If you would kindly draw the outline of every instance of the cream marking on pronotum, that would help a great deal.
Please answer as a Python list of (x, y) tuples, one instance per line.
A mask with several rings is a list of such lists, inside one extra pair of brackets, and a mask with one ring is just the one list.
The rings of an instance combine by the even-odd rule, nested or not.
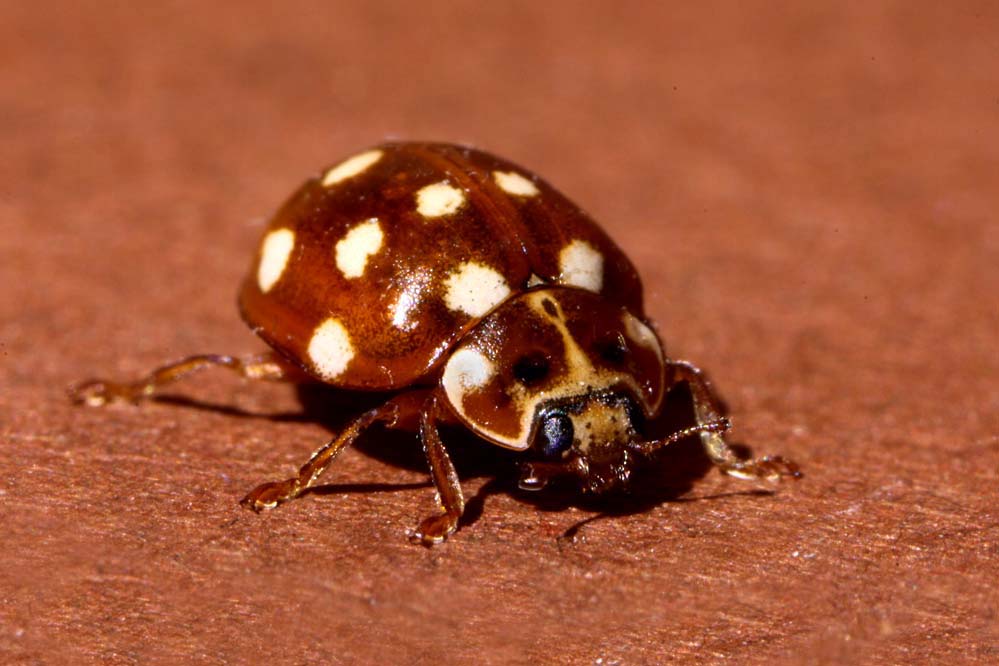
[(291, 253), (294, 247), (295, 235), (292, 230), (285, 228), (269, 232), (262, 242), (260, 263), (257, 272), (257, 280), (260, 290), (265, 293), (269, 291), (279, 279), (284, 271)]
[(594, 292), (599, 292), (603, 284), (603, 256), (588, 243), (582, 240), (576, 239), (571, 242), (561, 250), (559, 258), (562, 282)]
[[(446, 391), (447, 396), (458, 415), (471, 424), (476, 432), (497, 444), (515, 450), (526, 450), (530, 445), (530, 439), (538, 407), (544, 403), (601, 391), (620, 386), (627, 387), (640, 402), (646, 414), (658, 413), (662, 400), (662, 391), (651, 404), (634, 378), (628, 373), (597, 369), (590, 361), (587, 355), (579, 346), (564, 322), (564, 315), (558, 302), (549, 294), (541, 291), (523, 294), (532, 312), (558, 330), (564, 345), (566, 372), (558, 385), (548, 386), (542, 391), (530, 393), (517, 386), (510, 392), (521, 418), (519, 432), (513, 437), (492, 430), (485, 424), (477, 421), (466, 412), (462, 399), (469, 391), (459, 392)], [(543, 305), (549, 300), (555, 314), (550, 314)], [(664, 377), (660, 377), (659, 386), (663, 385)], [(465, 347), (456, 351), (455, 355), (461, 352)]]
[(653, 350), (661, 361), (665, 361), (665, 356), (658, 338), (650, 327), (629, 312), (625, 312), (622, 316), (622, 318), (628, 338), (641, 346)]
[(370, 150), (354, 156), (344, 161), (327, 171), (323, 178), (322, 183), (323, 187), (329, 187), (342, 181), (355, 176), (363, 172), (372, 166), (381, 158), (383, 154), (381, 150)]
[(445, 279), (445, 303), (449, 309), (463, 312), (473, 317), (479, 317), (485, 314), (508, 297), (511, 291), (506, 281), (500, 273), (490, 267), (474, 262), (465, 262)]
[(449, 400), (454, 404), (460, 404), (466, 394), (487, 384), (495, 373), (495, 365), (479, 351), (473, 348), (463, 348), (454, 353), (449, 359), (442, 374), (441, 383)]
[(330, 317), (317, 327), (308, 345), (308, 355), (317, 374), (325, 380), (334, 379), (344, 371), (355, 354), (348, 332), (341, 322), (334, 317)]
[(369, 256), (373, 255), (378, 252), (382, 245), (384, 237), (381, 227), (377, 218), (372, 218), (351, 228), (347, 233), (335, 246), (335, 257), (336, 265), (346, 278), (357, 278), (363, 275)]
[(422, 215), (429, 218), (449, 215), (457, 211), (465, 203), (465, 193), (444, 181), (433, 184), (428, 185), (419, 190), (416, 195), (417, 205), (417, 211)]
[(494, 171), (493, 176), (498, 186), (507, 193), (515, 196), (532, 197), (537, 195), (541, 192), (534, 183), (520, 174), (515, 172), (508, 172)]

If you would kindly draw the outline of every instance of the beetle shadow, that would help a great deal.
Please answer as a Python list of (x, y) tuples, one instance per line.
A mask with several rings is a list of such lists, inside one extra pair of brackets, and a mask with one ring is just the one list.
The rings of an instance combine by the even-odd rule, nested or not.
[(579, 521), (568, 528), (558, 538), (560, 543), (572, 543), (576, 541), (580, 531), (586, 526), (597, 521), (638, 514), (647, 512), (667, 503), (678, 504), (718, 500), (731, 497), (767, 497), (775, 495), (775, 490), (756, 489), (740, 490), (701, 496), (687, 496), (664, 499), (648, 505), (640, 498), (633, 498), (620, 504), (613, 503), (598, 510), (596, 514)]
[(251, 411), (237, 406), (211, 402), (175, 393), (163, 393), (147, 398), (148, 402), (214, 413), (238, 418), (251, 419), (261, 419), (276, 422), (290, 422), (307, 423), (315, 420), (305, 412), (285, 412), (263, 413)]
[[(475, 494), (468, 498), (461, 526), (471, 526), (482, 516), (488, 497), (498, 494), (509, 494), (541, 511), (560, 512), (572, 507), (597, 514), (573, 526), (563, 536), (571, 539), (585, 524), (605, 518), (646, 513), (664, 504), (711, 500), (734, 495), (757, 496), (771, 495), (773, 491), (752, 489), (704, 497), (686, 497), (698, 481), (714, 468), (696, 435), (670, 445), (636, 467), (631, 480), (626, 488), (601, 494), (583, 494), (571, 483), (553, 483), (541, 491), (524, 491), (517, 486), (519, 466), (525, 460), (523, 454), (486, 443), (462, 427), (443, 427), (442, 436), (460, 478), (464, 480), (487, 478)], [(383, 403), (391, 394), (366, 394), (348, 393), (317, 384), (298, 386), (298, 397), (306, 420), (317, 422), (337, 433), (354, 415)], [(416, 434), (375, 427), (360, 437), (353, 447), (366, 456), (390, 466), (427, 474), (427, 462)], [(662, 416), (648, 427), (650, 439), (663, 437), (695, 424), (691, 393), (685, 384), (680, 384), (667, 395)], [(433, 487), (429, 482), (414, 484), (326, 484), (315, 487), (313, 493), (323, 495), (341, 492), (388, 491)], [(739, 444), (731, 444), (739, 456), (749, 456), (749, 448)]]
[[(444, 426), (441, 434), (461, 480), (488, 478), (467, 501), (462, 526), (472, 525), (479, 519), (490, 496), (505, 493), (542, 511), (560, 512), (572, 507), (596, 513), (568, 529), (563, 538), (572, 540), (583, 526), (600, 519), (648, 512), (665, 503), (703, 501), (734, 495), (770, 495), (772, 491), (750, 490), (698, 498), (684, 497), (713, 466), (696, 435), (672, 444), (637, 466), (627, 488), (596, 495), (582, 493), (571, 483), (552, 483), (541, 491), (524, 491), (517, 486), (519, 466), (525, 459), (523, 454), (486, 443), (464, 428)], [(339, 432), (359, 414), (383, 403), (394, 394), (343, 391), (320, 383), (295, 384), (296, 396), (303, 409), (299, 412), (257, 413), (237, 407), (206, 402), (176, 394), (164, 394), (153, 398), (156, 402), (219, 413), (241, 418), (258, 418), (278, 422), (317, 423), (332, 433)], [(427, 463), (417, 434), (375, 427), (360, 436), (353, 447), (366, 456), (393, 467), (427, 473)], [(682, 383), (667, 394), (662, 416), (648, 426), (650, 440), (662, 437), (695, 424), (690, 390)], [(341, 483), (321, 484), (310, 490), (310, 494), (323, 495), (350, 493), (390, 492), (433, 487), (428, 480), (415, 483)], [(749, 456), (749, 449), (739, 444), (731, 445), (740, 456)]]

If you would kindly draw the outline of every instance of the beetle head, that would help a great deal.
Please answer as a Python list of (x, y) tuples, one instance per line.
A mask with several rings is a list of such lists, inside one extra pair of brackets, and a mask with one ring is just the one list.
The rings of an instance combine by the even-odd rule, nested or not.
[[(486, 317), (462, 339), (444, 366), (440, 382), (452, 410), (473, 432), (493, 443), (516, 450), (531, 451), (538, 462), (531, 469), (557, 471), (577, 476), (586, 490), (601, 491), (628, 479), (633, 454), (629, 446), (641, 440), (642, 422), (659, 414), (665, 389), (665, 357), (656, 333), (638, 317), (594, 293), (575, 288), (545, 287), (531, 290), (510, 299)], [(538, 485), (525, 476), (521, 484), (527, 488), (543, 485), (538, 476)]]
[(577, 397), (547, 405), (540, 412), (532, 446), (537, 460), (526, 465), (520, 483), (522, 488), (532, 490), (541, 489), (551, 477), (564, 476), (575, 477), (585, 491), (601, 492), (627, 482), (631, 474), (634, 457), (630, 446), (641, 441), (645, 416), (626, 390), (618, 391), (610, 390)]

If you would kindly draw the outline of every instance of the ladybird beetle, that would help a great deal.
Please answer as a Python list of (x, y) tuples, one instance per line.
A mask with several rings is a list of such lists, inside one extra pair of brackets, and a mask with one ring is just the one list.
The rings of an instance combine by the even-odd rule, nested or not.
[[(741, 460), (723, 439), (730, 425), (702, 372), (690, 363), (670, 359), (644, 313), (641, 281), (632, 263), (593, 220), (540, 177), (508, 161), (473, 148), (439, 143), (387, 143), (351, 156), (307, 181), (275, 214), (261, 241), (238, 297), (242, 317), (273, 350), (259, 357), (199, 355), (162, 367), (135, 383), (87, 381), (71, 390), (76, 401), (97, 406), (114, 400), (137, 401), (178, 378), (209, 366), (224, 366), (250, 379), (321, 382), (343, 389), (390, 392), (387, 402), (360, 415), (309, 459), (294, 478), (260, 485), (241, 501), (256, 512), (300, 496), (314, 485), (336, 456), (372, 424), (418, 431), (442, 511), (422, 521), (410, 537), (417, 543), (437, 544), (456, 530), (464, 509), (463, 492), (437, 427), (443, 423), (459, 423), (483, 440), (525, 454), (519, 487), (536, 491), (556, 477), (574, 477), (584, 491), (600, 492), (627, 482), (635, 462), (682, 438), (698, 434), (709, 458), (725, 473), (745, 479), (799, 476), (795, 463), (778, 456)], [(662, 416), (665, 395), (680, 382), (689, 385), (697, 425), (660, 438), (648, 437), (647, 425)]]

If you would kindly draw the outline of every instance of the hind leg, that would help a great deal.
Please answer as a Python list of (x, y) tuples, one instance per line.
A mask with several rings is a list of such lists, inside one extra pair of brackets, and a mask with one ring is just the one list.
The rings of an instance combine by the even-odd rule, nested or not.
[(70, 397), (75, 403), (98, 406), (117, 401), (136, 403), (153, 395), (162, 387), (171, 384), (184, 377), (212, 367), (223, 367), (235, 372), (245, 378), (259, 380), (302, 382), (310, 380), (307, 375), (275, 352), (267, 352), (262, 354), (242, 357), (210, 354), (194, 355), (156, 369), (143, 378), (133, 382), (114, 382), (97, 379), (88, 380), (69, 388)]

